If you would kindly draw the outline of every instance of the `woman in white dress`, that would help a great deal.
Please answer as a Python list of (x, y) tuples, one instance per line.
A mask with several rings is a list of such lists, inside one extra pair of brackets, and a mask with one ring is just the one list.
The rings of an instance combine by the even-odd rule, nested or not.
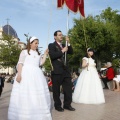
[(14, 82), (12, 91), (10, 101), (8, 112), (8, 120), (52, 120), (50, 111), (51, 105), (50, 93), (49, 92), (48, 87), (45, 76), (43, 75), (42, 71), (39, 66), (44, 64), (46, 57), (48, 53), (48, 50), (46, 50), (42, 58), (40, 54), (38, 51), (38, 46), (39, 42), (37, 38), (35, 37), (31, 37), (28, 42), (27, 49), (22, 51), (20, 55), (19, 60), (17, 65), (17, 69), (18, 71)]
[[(113, 80), (113, 91), (115, 91), (119, 92), (120, 91), (120, 87), (119, 82), (120, 84), (120, 73), (114, 77)], [(116, 86), (116, 90), (115, 88)]]
[(83, 68), (81, 73), (78, 79), (73, 95), (73, 102), (77, 103), (92, 104), (98, 104), (105, 103), (104, 95), (103, 90), (101, 83), (101, 81), (98, 74), (96, 67), (96, 65), (93, 58), (94, 52), (92, 48), (88, 48), (87, 51), (87, 57), (84, 57), (82, 60), (82, 68)]

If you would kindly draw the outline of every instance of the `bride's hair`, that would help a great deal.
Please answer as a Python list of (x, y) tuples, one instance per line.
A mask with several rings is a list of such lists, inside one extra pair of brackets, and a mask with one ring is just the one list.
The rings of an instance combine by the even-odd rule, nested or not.
[[(30, 45), (32, 43), (35, 41), (33, 40), (30, 44), (30, 38), (31, 39), (30, 37), (27, 43), (27, 47), (26, 48), (29, 55), (31, 54), (29, 52), (31, 48)], [(36, 50), (38, 54), (39, 56), (40, 54), (38, 48)], [(37, 40), (39, 39), (34, 39)]]
[(85, 57), (89, 58), (88, 53), (90, 51), (94, 52), (92, 53), (94, 54), (90, 57), (93, 59), (95, 59), (94, 51), (95, 50), (91, 48), (87, 48), (87, 53)]
[(92, 54), (91, 58), (94, 59), (94, 62), (97, 63), (96, 56), (95, 58), (95, 53), (94, 49), (90, 48), (88, 48), (87, 51), (86, 55), (85, 56), (85, 57), (90, 58), (88, 55), (88, 52), (91, 51), (93, 52), (93, 56)]
[[(90, 57), (93, 59), (95, 59), (95, 55), (94, 54)], [(87, 53), (85, 56), (85, 57), (90, 58)]]

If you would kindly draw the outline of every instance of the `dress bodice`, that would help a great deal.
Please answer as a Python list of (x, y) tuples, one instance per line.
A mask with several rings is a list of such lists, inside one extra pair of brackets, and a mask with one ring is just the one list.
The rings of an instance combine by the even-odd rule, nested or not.
[(96, 67), (96, 64), (94, 59), (85, 57), (83, 59), (87, 60), (85, 61), (90, 65), (87, 67)]
[(21, 63), (25, 66), (26, 65), (28, 65), (39, 66), (41, 62), (41, 55), (38, 55), (37, 51), (31, 50), (29, 51), (30, 55), (28, 54), (27, 50), (23, 50), (20, 55), (19, 59), (18, 64)]

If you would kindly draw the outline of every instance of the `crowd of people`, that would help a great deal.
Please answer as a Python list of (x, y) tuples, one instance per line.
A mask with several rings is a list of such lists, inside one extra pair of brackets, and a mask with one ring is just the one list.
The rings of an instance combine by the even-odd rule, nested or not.
[[(113, 91), (120, 91), (120, 74), (119, 70), (116, 74), (111, 62), (107, 62), (105, 65), (105, 69), (103, 70), (98, 70), (97, 72), (100, 79), (101, 80), (103, 89), (109, 89)], [(77, 81), (80, 74), (78, 71), (73, 71), (71, 74), (72, 88), (73, 93), (74, 91), (74, 90), (76, 86)], [(52, 75), (48, 74), (49, 75), (45, 74), (48, 84), (49, 90), (50, 92), (54, 92), (52, 90), (52, 81), (51, 76)], [(61, 93), (63, 93), (63, 89), (61, 86)]]
[(7, 73), (0, 73), (0, 98), (4, 87), (4, 83), (7, 82), (8, 83), (12, 83), (13, 85), (15, 74), (15, 73), (10, 75)]
[[(104, 88), (102, 89), (111, 89), (113, 91), (120, 91), (120, 72), (119, 71), (117, 72), (116, 73), (113, 67), (111, 62), (107, 62), (106, 65), (106, 69), (101, 71), (99, 71), (100, 78), (103, 82), (104, 84)], [(110, 84), (108, 88), (108, 83), (111, 84), (112, 88), (110, 88)]]

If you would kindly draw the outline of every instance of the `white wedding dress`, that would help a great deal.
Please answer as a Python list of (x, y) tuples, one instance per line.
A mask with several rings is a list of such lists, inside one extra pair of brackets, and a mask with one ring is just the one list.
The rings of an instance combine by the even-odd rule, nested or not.
[(77, 82), (73, 95), (73, 102), (77, 103), (92, 104), (98, 104), (105, 103), (104, 95), (102, 86), (101, 81), (98, 74), (96, 67), (96, 64), (95, 64), (93, 59), (91, 58), (84, 57), (83, 59), (85, 59), (88, 64), (89, 62), (89, 66), (85, 68), (83, 68), (83, 69), (77, 81)]
[(27, 50), (23, 50), (20, 55), (19, 59), (18, 64), (23, 64), (21, 76), (22, 78), (20, 83), (19, 84), (16, 80), (16, 76), (15, 78), (11, 95), (9, 107), (8, 112), (8, 120), (52, 120), (51, 115), (50, 108), (51, 110), (51, 103), (50, 94), (48, 88), (48, 87), (45, 76), (44, 76), (42, 71), (39, 67), (41, 59), (41, 57), (36, 51), (30, 50), (30, 56), (27, 52)]

